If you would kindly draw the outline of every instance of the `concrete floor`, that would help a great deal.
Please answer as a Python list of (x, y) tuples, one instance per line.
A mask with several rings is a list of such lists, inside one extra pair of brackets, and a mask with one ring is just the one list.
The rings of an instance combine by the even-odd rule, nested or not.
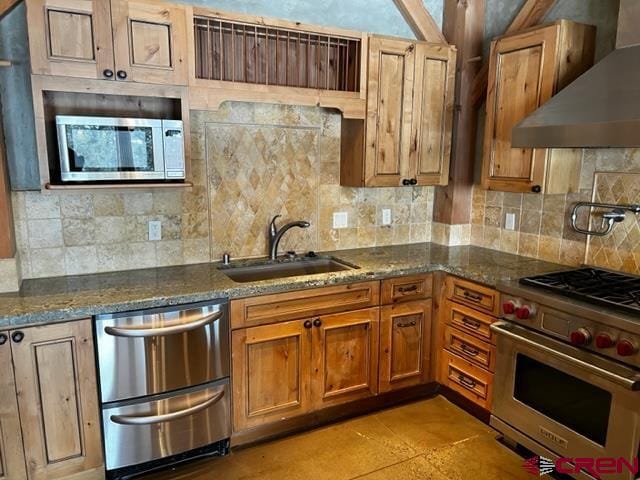
[(334, 480), (358, 480), (407, 479), (434, 480), (532, 479), (522, 468), (523, 459), (496, 441), (496, 432), (442, 397), (437, 397), (382, 411), (249, 448), (237, 450), (225, 457), (200, 461), (174, 470), (147, 476), (144, 480), (248, 480), (252, 479), (303, 480), (329, 479)]

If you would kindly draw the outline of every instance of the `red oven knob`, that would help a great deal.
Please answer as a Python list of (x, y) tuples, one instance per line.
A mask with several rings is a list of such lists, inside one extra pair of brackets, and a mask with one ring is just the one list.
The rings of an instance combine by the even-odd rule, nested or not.
[(510, 300), (503, 303), (503, 312), (506, 314), (513, 314), (516, 310), (516, 305), (514, 301)]
[(606, 333), (600, 333), (596, 336), (595, 341), (596, 347), (599, 349), (607, 349), (612, 347), (615, 345), (615, 341), (610, 334)]
[(527, 305), (520, 307), (515, 309), (515, 314), (518, 319), (527, 319), (530, 317), (531, 311), (529, 306)]
[(570, 337), (570, 342), (574, 345), (579, 346), (586, 345), (590, 343), (592, 338), (591, 334), (588, 329), (583, 328), (579, 328), (578, 330), (571, 332)]
[(638, 347), (630, 340), (621, 340), (617, 345), (617, 352), (619, 356), (627, 357), (634, 355), (638, 351)]

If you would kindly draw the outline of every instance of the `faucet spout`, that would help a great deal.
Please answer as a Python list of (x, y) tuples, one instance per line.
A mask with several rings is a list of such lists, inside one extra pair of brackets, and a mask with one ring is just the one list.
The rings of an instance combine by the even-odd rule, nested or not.
[(271, 220), (269, 227), (269, 255), (271, 260), (276, 260), (277, 258), (278, 245), (284, 234), (293, 227), (304, 228), (308, 228), (311, 224), (307, 221), (296, 221), (288, 223), (278, 229), (276, 225), (276, 221), (281, 215), (277, 215)]

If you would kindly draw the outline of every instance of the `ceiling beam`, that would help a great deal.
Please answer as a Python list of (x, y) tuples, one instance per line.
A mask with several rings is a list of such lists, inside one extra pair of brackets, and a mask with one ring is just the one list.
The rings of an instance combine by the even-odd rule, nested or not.
[(393, 0), (396, 6), (418, 39), (429, 42), (440, 43), (447, 43), (447, 40), (433, 18), (427, 10), (422, 0)]
[[(538, 24), (546, 15), (556, 2), (556, 0), (526, 0), (514, 19), (502, 35), (513, 34)], [(485, 98), (487, 89), (489, 64), (487, 59), (473, 81), (472, 92), (472, 99), (475, 106), (479, 105)]]

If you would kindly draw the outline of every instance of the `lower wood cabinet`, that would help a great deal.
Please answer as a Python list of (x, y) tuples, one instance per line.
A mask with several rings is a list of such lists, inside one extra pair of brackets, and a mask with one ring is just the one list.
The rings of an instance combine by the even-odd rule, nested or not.
[(378, 339), (379, 307), (290, 321), (236, 330), (232, 332), (232, 380), (234, 392), (233, 404), (234, 430), (238, 431), (286, 419), (329, 406), (371, 396), (377, 394), (378, 372)]
[(421, 384), (428, 381), (430, 359), (431, 325), (432, 304), (431, 299), (385, 306), (381, 307), (379, 389), (381, 393)]
[[(12, 470), (3, 478), (12, 479), (52, 480), (72, 477), (76, 479), (101, 478), (103, 464), (91, 319), (80, 321), (28, 328), (3, 333), (5, 341), (0, 347), (2, 396), (0, 408), (0, 422), (2, 426), (2, 466)], [(19, 426), (15, 409), (16, 404), (19, 410)]]

